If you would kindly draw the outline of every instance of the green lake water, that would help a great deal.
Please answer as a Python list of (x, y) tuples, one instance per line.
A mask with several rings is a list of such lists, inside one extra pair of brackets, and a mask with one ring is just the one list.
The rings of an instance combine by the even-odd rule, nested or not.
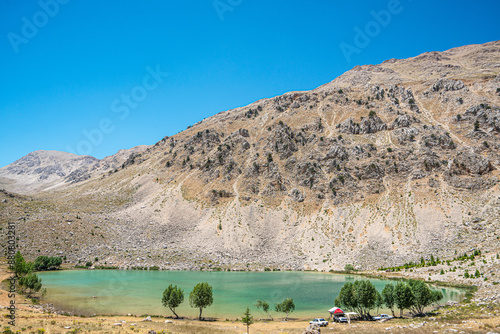
[[(184, 289), (185, 301), (177, 310), (180, 316), (197, 316), (197, 311), (189, 307), (188, 297), (191, 290), (198, 282), (208, 282), (213, 288), (214, 304), (203, 311), (205, 317), (229, 318), (240, 317), (248, 305), (256, 318), (265, 318), (264, 313), (253, 306), (258, 299), (264, 299), (270, 303), (272, 311), (276, 302), (292, 297), (297, 308), (291, 317), (299, 318), (328, 317), (327, 310), (334, 306), (334, 301), (344, 283), (362, 278), (355, 276), (324, 273), (298, 272), (210, 272), (188, 271), (133, 271), (111, 270), (72, 270), (40, 273), (43, 285), (47, 290), (46, 300), (62, 309), (80, 314), (98, 314), (171, 315), (170, 310), (162, 306), (161, 299), (164, 289), (170, 284), (175, 284)], [(444, 294), (443, 304), (449, 300), (461, 301), (465, 293), (463, 290), (451, 288), (439, 288)], [(390, 281), (370, 279), (379, 291)], [(276, 311), (271, 313), (277, 318)]]

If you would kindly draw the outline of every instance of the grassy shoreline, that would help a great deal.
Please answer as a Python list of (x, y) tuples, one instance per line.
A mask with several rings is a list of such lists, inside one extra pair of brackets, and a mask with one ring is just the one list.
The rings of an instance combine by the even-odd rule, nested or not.
[[(152, 322), (142, 321), (146, 315), (135, 316), (121, 315), (98, 315), (87, 317), (57, 314), (47, 310), (45, 311), (34, 309), (32, 303), (20, 295), (17, 301), (19, 307), (16, 326), (10, 329), (29, 333), (43, 328), (47, 333), (81, 333), (85, 332), (100, 333), (147, 333), (151, 330), (161, 333), (193, 333), (208, 334), (231, 333), (244, 333), (246, 328), (239, 319), (231, 319), (213, 318), (208, 321), (199, 321), (194, 318), (188, 317), (181, 319), (175, 319), (170, 316), (151, 315)], [(330, 324), (322, 329), (322, 333), (387, 333), (387, 328), (391, 328), (392, 333), (405, 333), (411, 326), (413, 334), (441, 332), (443, 325), (447, 328), (460, 329), (467, 333), (486, 333), (493, 328), (500, 329), (500, 306), (480, 306), (476, 304), (466, 304), (462, 302), (459, 306), (439, 308), (433, 317), (395, 319), (385, 323), (373, 322), (356, 322), (351, 325), (345, 324)], [(302, 333), (308, 325), (308, 320), (293, 318), (287, 322), (283, 322), (278, 319), (274, 321), (258, 320), (249, 328), (251, 333), (283, 334)], [(356, 276), (388, 279), (389, 278), (366, 273), (356, 273)], [(6, 267), (2, 265), (0, 272), (4, 274), (4, 280), (7, 274)], [(0, 297), (6, 297), (3, 285)], [(7, 328), (3, 322), (0, 328), (2, 332)], [(4, 307), (5, 300), (0, 299)]]

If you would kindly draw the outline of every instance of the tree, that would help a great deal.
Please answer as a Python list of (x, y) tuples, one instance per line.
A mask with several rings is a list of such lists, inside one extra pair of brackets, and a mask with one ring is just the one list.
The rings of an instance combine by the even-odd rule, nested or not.
[(380, 308), (384, 305), (384, 301), (382, 295), (377, 290), (375, 305), (377, 309), (377, 313), (379, 312), (379, 308)]
[(386, 285), (382, 291), (382, 296), (385, 306), (391, 310), (393, 316), (395, 315), (394, 312), (394, 306), (395, 302), (394, 297), (394, 285), (392, 284), (386, 284)]
[(371, 282), (367, 280), (358, 280), (353, 283), (345, 283), (338, 296), (335, 300), (335, 304), (340, 307), (357, 312), (365, 319), (369, 319), (370, 317), (369, 311), (374, 308), (376, 304), (377, 295), (377, 291)]
[(441, 291), (435, 290), (433, 292), (432, 290), (433, 296), (433, 300), (432, 304), (439, 304), (438, 302), (443, 299), (444, 296), (443, 295)]
[(213, 301), (212, 287), (206, 282), (202, 282), (204, 283), (199, 283), (194, 287), (189, 296), (189, 302), (192, 308), (199, 308), (200, 313), (199, 314), (199, 320), (202, 320), (202, 309), (212, 305)]
[(242, 317), (242, 321), (247, 327), (247, 334), (249, 333), (249, 326), (254, 323), (253, 318), (253, 316), (251, 316), (249, 308), (247, 306), (246, 311), (244, 314), (244, 317)]
[(411, 308), (411, 312), (415, 315), (424, 315), (424, 308), (442, 299), (442, 293), (438, 291), (436, 293), (430, 289), (428, 285), (421, 281), (415, 280), (410, 280), (408, 284), (412, 291), (414, 298), (414, 302)]
[(283, 320), (287, 321), (288, 315), (293, 312), (295, 308), (295, 303), (294, 305), (293, 299), (288, 297), (281, 303), (277, 303), (275, 307), (275, 309), (278, 313), (279, 312), (285, 313), (285, 319)]
[(15, 255), (14, 258), (14, 264), (12, 268), (17, 276), (23, 276), (31, 272), (32, 270), (32, 263), (28, 262), (26, 262), (20, 252), (19, 250)]
[(261, 308), (266, 313), (267, 313), (268, 316), (272, 321), (273, 319), (270, 313), (269, 308), (269, 303), (268, 303), (264, 300), (258, 300), (255, 305), (258, 309)]
[(28, 275), (24, 276), (19, 279), (19, 285), (24, 288), (28, 290), (28, 294), (33, 293), (40, 291), (40, 290), (42, 286), (42, 279), (37, 277), (37, 275), (33, 273)]
[(338, 307), (344, 308), (348, 310), (354, 310), (357, 308), (357, 304), (354, 296), (353, 283), (349, 282), (343, 285), (337, 297), (334, 302)]
[(172, 312), (178, 320), (179, 317), (175, 311), (175, 308), (179, 306), (184, 300), (184, 294), (183, 290), (179, 288), (175, 285), (170, 284), (165, 290), (163, 293), (162, 302), (163, 306), (168, 307)]
[(394, 300), (396, 305), (400, 310), (400, 316), (404, 315), (403, 314), (403, 310), (406, 309), (410, 309), (414, 304), (414, 298), (415, 298), (411, 289), (409, 285), (403, 282), (398, 282), (394, 288)]
[(431, 304), (433, 299), (432, 292), (426, 284), (421, 281), (415, 280), (410, 280), (408, 284), (412, 291), (414, 298), (414, 302), (411, 308), (411, 313), (415, 315), (422, 315), (425, 307)]
[(58, 257), (38, 256), (35, 260), (34, 265), (34, 269), (37, 271), (51, 270), (58, 269), (59, 267), (62, 263), (62, 258)]
[(48, 262), (48, 266), (49, 270), (53, 269), (57, 269), (61, 266), (62, 262), (62, 258), (60, 257), (50, 257)]

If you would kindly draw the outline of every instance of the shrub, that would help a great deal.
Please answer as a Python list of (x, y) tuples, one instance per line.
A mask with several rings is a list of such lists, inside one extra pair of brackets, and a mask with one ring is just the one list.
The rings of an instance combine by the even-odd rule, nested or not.
[(353, 265), (351, 264), (346, 264), (344, 268), (344, 271), (349, 272), (355, 271), (355, 269)]

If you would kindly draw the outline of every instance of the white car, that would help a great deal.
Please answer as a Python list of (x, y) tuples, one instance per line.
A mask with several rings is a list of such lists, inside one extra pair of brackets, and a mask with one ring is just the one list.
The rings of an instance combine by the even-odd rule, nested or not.
[(393, 318), (394, 317), (387, 314), (381, 314), (378, 316), (373, 317), (373, 320), (381, 320), (383, 319), (388, 320)]
[(327, 321), (323, 318), (316, 318), (312, 321), (310, 321), (310, 324), (315, 324), (321, 326), (326, 326), (328, 325), (328, 321)]

